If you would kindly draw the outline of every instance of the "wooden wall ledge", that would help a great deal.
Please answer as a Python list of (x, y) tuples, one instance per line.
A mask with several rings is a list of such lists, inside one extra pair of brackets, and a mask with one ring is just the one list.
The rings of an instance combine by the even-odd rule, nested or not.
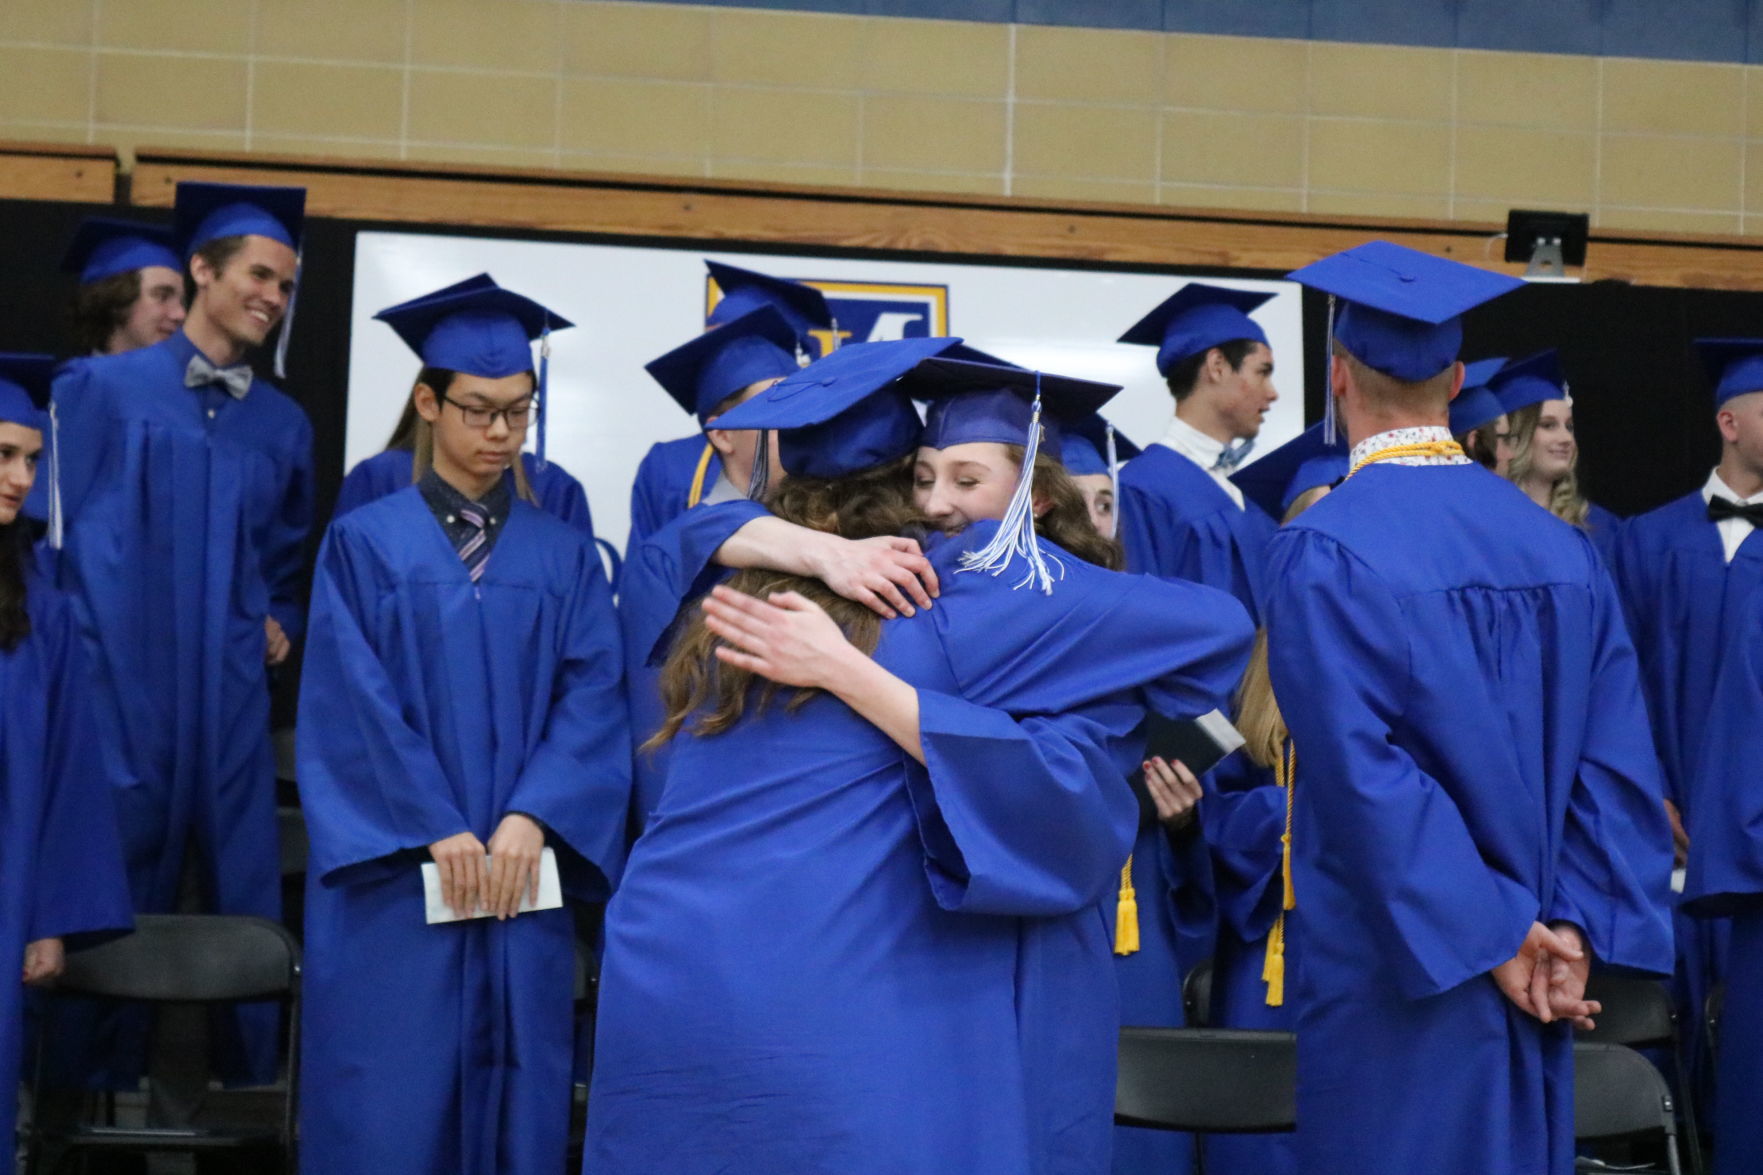
[[(1284, 272), (1375, 236), (1509, 273), (1492, 238), (1504, 225), (1155, 207), (833, 188), (799, 188), (765, 183), (267, 156), (240, 156), (141, 148), (126, 186), (129, 203), (169, 207), (178, 180), (304, 185), (310, 214), (367, 221), (585, 233), (651, 238), (976, 256), (999, 256), (1104, 264)], [(1698, 288), (1763, 289), (1763, 238), (1594, 231), (1583, 279)], [(62, 166), (94, 167), (94, 155), (24, 145), (17, 158), (39, 157)], [(0, 143), (0, 168), (11, 172), (15, 154)]]
[(119, 174), (115, 149), (105, 147), (0, 141), (0, 198), (54, 200), (88, 203), (110, 203), (116, 199)]

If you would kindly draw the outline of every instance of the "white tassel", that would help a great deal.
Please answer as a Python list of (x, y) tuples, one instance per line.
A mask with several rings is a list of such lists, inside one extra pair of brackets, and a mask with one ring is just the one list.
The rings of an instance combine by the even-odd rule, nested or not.
[(1049, 559), (1059, 570), (1059, 578), (1063, 578), (1063, 565), (1057, 558), (1044, 554), (1036, 538), (1033, 499), (1034, 470), (1041, 437), (1041, 399), (1037, 372), (1037, 386), (1030, 426), (1018, 484), (994, 538), (980, 551), (964, 553), (960, 559), (960, 571), (987, 571), (996, 576), (1002, 574), (1019, 554), (1028, 564), (1028, 574), (1013, 586), (1013, 591), (1032, 584), (1047, 595), (1052, 592), (1053, 577), (1048, 566)]
[(60, 446), (56, 405), (52, 399), (49, 406), (50, 426), (50, 442), (48, 528), (47, 536), (50, 547), (57, 551), (62, 550), (64, 535), (64, 523), (59, 472), (60, 468)]
[(274, 358), (274, 373), (278, 379), (286, 379), (286, 360), (294, 322), (301, 263), (301, 258), (297, 255), (294, 287), (291, 291), (281, 327)]
[(763, 500), (769, 481), (769, 450), (772, 433), (767, 429), (759, 432), (759, 442), (756, 446), (747, 489), (747, 499), (756, 501)]
[(1106, 457), (1110, 477), (1114, 508), (1114, 533), (1112, 537), (1118, 537), (1121, 533), (1121, 524), (1120, 520), (1122, 505), (1119, 476), (1120, 469), (1117, 449), (1116, 432), (1112, 424), (1105, 421)]

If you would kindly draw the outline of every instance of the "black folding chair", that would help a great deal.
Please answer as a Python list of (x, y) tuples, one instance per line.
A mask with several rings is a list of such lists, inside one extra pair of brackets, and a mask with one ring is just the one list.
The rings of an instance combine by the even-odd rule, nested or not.
[[(1203, 1133), (1280, 1133), (1296, 1129), (1295, 1088), (1296, 1036), (1288, 1032), (1187, 1028), (1126, 1027), (1121, 1030), (1115, 1111), (1115, 1123), (1146, 1128)], [(1196, 1136), (1196, 1170), (1204, 1173), (1204, 1153)]]
[(1208, 957), (1191, 969), (1183, 982), (1182, 997), (1187, 1027), (1206, 1027), (1211, 1024), (1214, 960)]
[[(214, 1004), (281, 998), (288, 1007), (288, 1066), (280, 1125), (275, 1129), (130, 1128), (84, 1122), (69, 1128), (44, 1128), (33, 1122), (25, 1132), (26, 1172), (35, 1175), (48, 1149), (57, 1151), (57, 1171), (68, 1158), (90, 1151), (167, 1152), (261, 1151), (277, 1153), (284, 1171), (295, 1170), (295, 1123), (297, 1110), (300, 950), (291, 934), (267, 918), (222, 915), (138, 915), (135, 933), (68, 955), (66, 970), (50, 992), (52, 998), (70, 995), (129, 1001)], [(32, 1093), (34, 1105), (42, 1076), (46, 1042), (39, 1039)]]
[(1664, 983), (1652, 979), (1595, 973), (1587, 986), (1587, 998), (1599, 1001), (1602, 1006), (1593, 1031), (1576, 1033), (1576, 1041), (1656, 1049), (1670, 1053), (1690, 1170), (1695, 1175), (1702, 1175), (1700, 1137), (1675, 1004)]
[[(1677, 1146), (1677, 1118), (1670, 1091), (1654, 1064), (1630, 1047), (1615, 1044), (1576, 1042), (1574, 1046), (1575, 1083), (1574, 1102), (1575, 1137), (1580, 1143), (1662, 1136), (1669, 1175), (1682, 1175)], [(1579, 1171), (1635, 1171), (1633, 1167), (1613, 1167), (1594, 1159), (1580, 1158), (1577, 1165)]]

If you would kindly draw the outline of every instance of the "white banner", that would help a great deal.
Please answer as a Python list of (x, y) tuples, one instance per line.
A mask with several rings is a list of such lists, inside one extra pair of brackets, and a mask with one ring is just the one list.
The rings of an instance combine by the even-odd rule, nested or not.
[[(703, 261), (705, 257), (822, 287), (833, 304), (842, 333), (855, 341), (946, 333), (1012, 362), (1048, 371), (1125, 385), (1104, 414), (1141, 446), (1163, 436), (1172, 414), (1172, 401), (1154, 366), (1154, 349), (1112, 341), (1192, 277), (944, 261), (885, 261), (777, 253), (705, 253), (694, 249), (544, 242), (446, 235), (364, 232), (357, 237), (346, 440), (349, 467), (383, 448), (409, 394), (419, 362), (389, 327), (372, 319), (374, 312), (481, 272), (578, 324), (551, 337), (547, 455), (583, 482), (593, 511), (596, 532), (622, 549), (627, 535), (629, 491), (638, 463), (652, 443), (692, 434), (698, 426), (645, 372), (642, 365), (701, 332), (709, 297)], [(1254, 313), (1273, 345), (1280, 396), (1268, 416), (1255, 452), (1267, 453), (1302, 430), (1304, 400), (1300, 295), (1296, 283), (1205, 277), (1208, 283), (1273, 292), (1275, 297)]]

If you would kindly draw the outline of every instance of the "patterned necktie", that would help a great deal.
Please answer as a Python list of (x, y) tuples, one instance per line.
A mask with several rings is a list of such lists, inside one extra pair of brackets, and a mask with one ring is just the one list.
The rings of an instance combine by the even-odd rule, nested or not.
[(1229, 474), (1237, 468), (1255, 446), (1255, 441), (1251, 437), (1234, 446), (1226, 446), (1221, 452), (1212, 468), (1217, 471)]
[(485, 569), (490, 552), (486, 531), (487, 516), (475, 505), (460, 506), (456, 512), (459, 518), (471, 525), (474, 529), (458, 549), (458, 553), (468, 572), (470, 579), (475, 583), (479, 581)]
[(184, 380), (187, 387), (194, 388), (220, 383), (235, 400), (242, 400), (249, 391), (253, 377), (250, 365), (242, 364), (226, 367), (217, 367), (202, 354), (192, 355), (187, 365)]
[(1755, 527), (1763, 528), (1763, 502), (1751, 503), (1743, 503), (1715, 495), (1709, 500), (1707, 514), (1709, 520), (1717, 523), (1730, 518), (1743, 518)]

